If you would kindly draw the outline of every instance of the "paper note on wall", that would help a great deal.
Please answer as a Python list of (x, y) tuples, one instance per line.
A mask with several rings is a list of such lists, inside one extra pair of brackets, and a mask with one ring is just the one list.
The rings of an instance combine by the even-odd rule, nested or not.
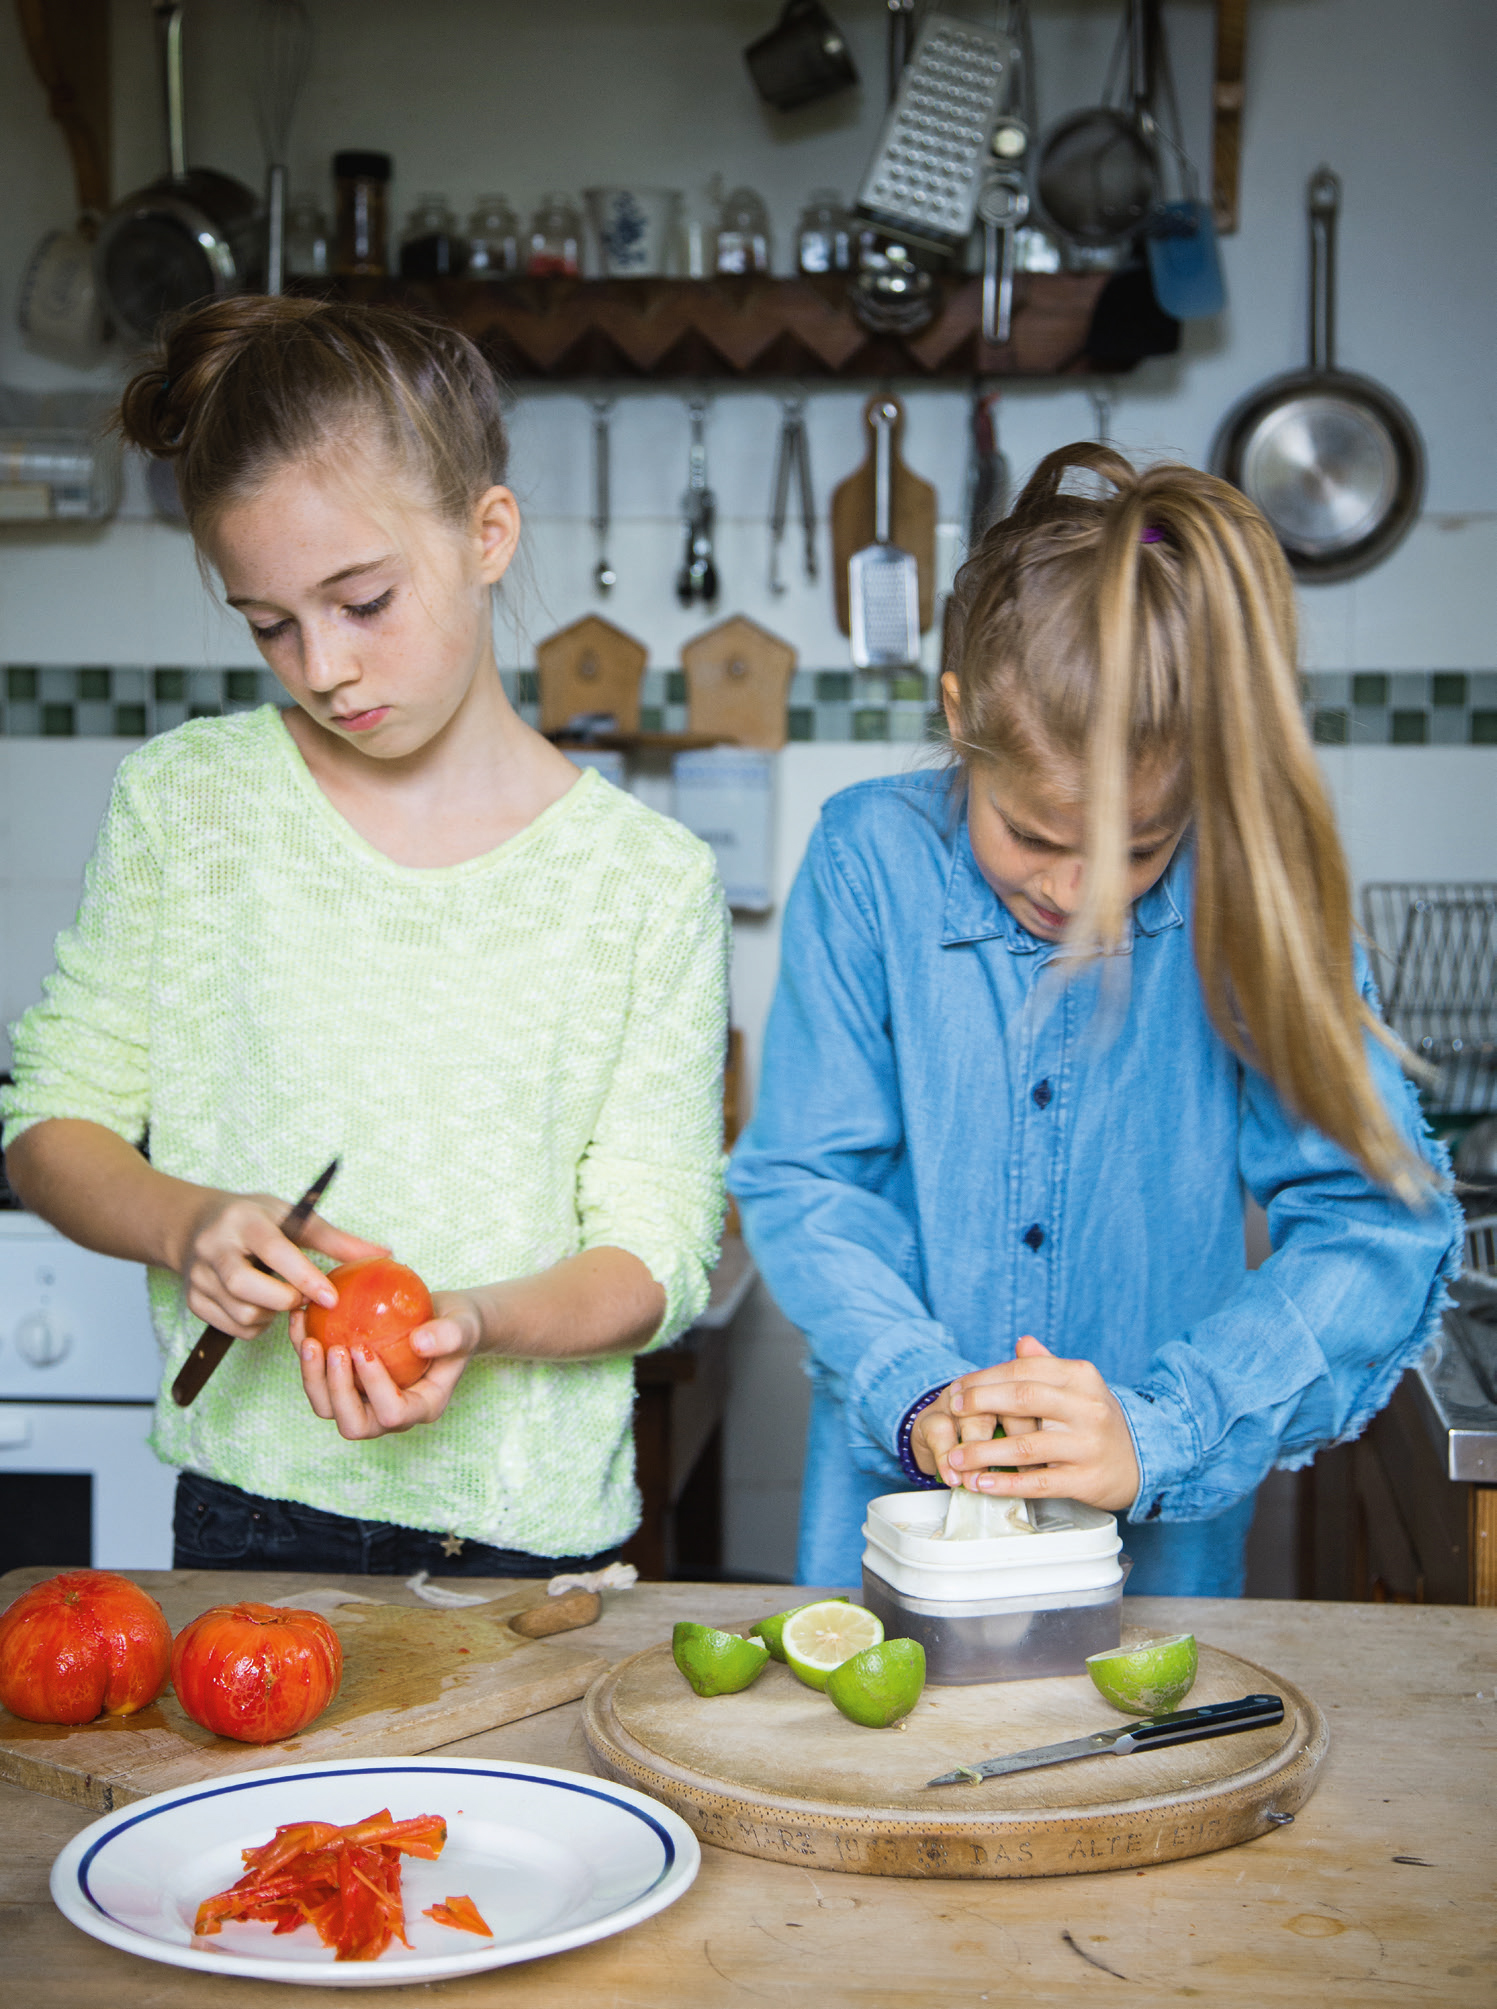
[(772, 819), (775, 754), (741, 748), (721, 747), (676, 754), (673, 764), (676, 818), (714, 850), (730, 907), (740, 912), (766, 912), (772, 904)]

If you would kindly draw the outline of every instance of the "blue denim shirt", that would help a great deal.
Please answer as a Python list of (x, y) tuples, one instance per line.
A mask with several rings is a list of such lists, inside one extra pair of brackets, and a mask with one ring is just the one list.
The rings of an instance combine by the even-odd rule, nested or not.
[[(1142, 1477), (1130, 1518), (1135, 1524), (1220, 1522), (1220, 1539), (1182, 1528), (1171, 1565), (1148, 1586), (1185, 1594), (1237, 1588), (1252, 1493), (1272, 1465), (1304, 1465), (1321, 1446), (1356, 1435), (1383, 1404), (1436, 1321), (1459, 1242), (1457, 1211), (1442, 1193), (1416, 1212), (1374, 1186), (1339, 1146), (1289, 1116), (1264, 1079), (1238, 1061), (1209, 1024), (1193, 962), (1188, 853), (1136, 904), (1128, 953), (1062, 981), (1054, 948), (1025, 932), (981, 876), (949, 776), (935, 772), (857, 785), (827, 803), (785, 911), (780, 981), (769, 1021), (756, 1114), (739, 1142), (730, 1178), (754, 1256), (784, 1314), (807, 1335), (815, 1391), (802, 1520), (801, 1581), (856, 1582), (858, 1524), (868, 1497), (907, 1485), (895, 1456), (900, 1421), (929, 1387), (1011, 1356), (1018, 1336), (1031, 1332), (1056, 1354), (1091, 1359), (1120, 1398)], [(1393, 1057), (1369, 1037), (1372, 1071), (1406, 1135), (1439, 1159)], [(1267, 1209), (1274, 1254), (1256, 1273), (1244, 1267), (1243, 1187)]]

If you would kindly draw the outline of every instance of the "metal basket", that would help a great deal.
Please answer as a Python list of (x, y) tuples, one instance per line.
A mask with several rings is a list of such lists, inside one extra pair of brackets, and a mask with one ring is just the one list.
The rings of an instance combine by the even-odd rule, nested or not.
[(1497, 883), (1447, 883), (1443, 884), (1373, 884), (1363, 888), (1364, 921), (1374, 952), (1388, 1026), (1437, 1071), (1437, 1080), (1422, 1091), (1430, 1113), (1452, 1117), (1473, 1117), (1497, 1111)]
[(1497, 1213), (1467, 1221), (1464, 1238), (1463, 1274), (1497, 1291)]

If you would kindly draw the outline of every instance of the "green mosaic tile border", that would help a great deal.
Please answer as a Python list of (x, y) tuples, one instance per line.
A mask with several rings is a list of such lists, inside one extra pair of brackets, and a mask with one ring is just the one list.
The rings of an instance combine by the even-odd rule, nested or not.
[[(196, 717), (216, 716), (289, 700), (270, 672), (251, 668), (193, 669), (171, 666), (11, 666), (0, 669), (0, 734), (15, 737), (146, 738)], [(1303, 678), (1306, 715), (1315, 742), (1327, 745), (1497, 745), (1497, 670), (1405, 672), (1317, 672)], [(809, 669), (794, 674), (788, 696), (788, 736), (792, 742), (917, 742), (942, 735), (936, 677), (917, 671), (888, 674), (839, 669)], [(681, 670), (646, 670), (641, 691), (641, 729), (667, 733), (687, 730), (686, 682)], [(505, 686), (523, 716), (535, 723), (539, 699), (533, 670), (504, 671)]]

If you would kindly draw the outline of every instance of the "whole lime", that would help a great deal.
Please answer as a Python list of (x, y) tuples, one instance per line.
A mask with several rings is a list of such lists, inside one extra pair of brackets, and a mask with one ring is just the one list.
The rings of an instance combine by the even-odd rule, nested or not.
[[(809, 1608), (803, 1606), (788, 1609), (757, 1622), (749, 1628), (751, 1635), (762, 1638), (772, 1658), (783, 1664), (786, 1660), (782, 1642), (782, 1635), (785, 1623), (799, 1611)], [(825, 1601), (845, 1604), (850, 1601), (844, 1597)]]
[(888, 1727), (912, 1712), (925, 1686), (925, 1651), (918, 1641), (901, 1638), (884, 1642), (860, 1652), (838, 1666), (826, 1679), (826, 1693), (843, 1715), (866, 1727)]
[(673, 1628), (672, 1651), (675, 1664), (699, 1696), (709, 1697), (738, 1692), (748, 1687), (768, 1665), (769, 1653), (763, 1642), (690, 1622), (678, 1622)]
[(1180, 1705), (1194, 1684), (1198, 1669), (1198, 1650), (1193, 1634), (1166, 1636), (1132, 1648), (1110, 1649), (1087, 1657), (1086, 1666), (1099, 1693), (1118, 1711), (1143, 1717), (1170, 1713)]

